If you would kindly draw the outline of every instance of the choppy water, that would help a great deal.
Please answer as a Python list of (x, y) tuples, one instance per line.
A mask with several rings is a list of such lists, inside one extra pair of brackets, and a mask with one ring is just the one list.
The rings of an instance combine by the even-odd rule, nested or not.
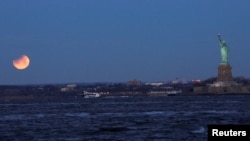
[(38, 141), (57, 140), (77, 141), (82, 140), (118, 140), (122, 141), (133, 140), (161, 140), (159, 141), (172, 140), (176, 141), (183, 140), (197, 141), (207, 140), (207, 124), (250, 124), (250, 95), (230, 95), (224, 96), (183, 96), (161, 97), (105, 97), (94, 99), (79, 99), (35, 100), (22, 100), (0, 101), (0, 140), (22, 140), (29, 141), (34, 140)]

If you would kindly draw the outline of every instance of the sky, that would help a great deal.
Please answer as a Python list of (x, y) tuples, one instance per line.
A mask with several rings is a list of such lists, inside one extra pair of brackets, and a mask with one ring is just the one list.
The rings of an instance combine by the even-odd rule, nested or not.
[[(250, 0), (211, 0), (207, 1), (203, 0), (105, 0), (4, 0), (0, 0), (0, 85), (13, 85), (59, 83), (104, 82), (124, 82), (135, 79), (147, 82), (170, 81), (176, 79), (183, 80), (181, 79), (190, 80), (197, 79), (204, 80), (208, 78), (217, 76), (217, 68), (221, 60), (220, 55), (220, 48), (217, 34), (220, 33), (223, 40), (225, 40), (230, 49), (229, 54), (229, 62), (232, 67), (233, 76), (239, 76), (250, 77), (250, 65), (248, 65), (250, 49)], [(28, 68), (24, 70), (18, 70), (13, 67), (12, 61), (23, 54), (26, 54), (30, 59), (30, 64)]]

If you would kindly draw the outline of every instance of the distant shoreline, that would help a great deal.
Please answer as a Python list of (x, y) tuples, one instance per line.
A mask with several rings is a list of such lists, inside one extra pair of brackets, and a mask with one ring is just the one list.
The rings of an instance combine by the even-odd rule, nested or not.
[[(115, 96), (120, 97), (126, 96), (131, 97), (138, 97), (142, 96), (147, 97), (167, 97), (184, 96), (224, 96), (241, 95), (250, 95), (250, 93), (242, 93), (218, 94), (214, 93), (198, 94), (191, 93), (185, 94), (185, 93), (183, 94), (172, 95), (160, 96), (151, 96), (147, 94), (114, 94), (108, 94), (100, 96), (102, 97), (110, 97), (108, 96), (117, 97)], [(56, 95), (47, 96), (35, 95), (13, 95), (7, 96), (9, 95), (0, 96), (0, 100), (16, 100), (33, 99), (81, 99), (82, 97), (78, 95), (74, 95), (60, 96), (58, 94)]]

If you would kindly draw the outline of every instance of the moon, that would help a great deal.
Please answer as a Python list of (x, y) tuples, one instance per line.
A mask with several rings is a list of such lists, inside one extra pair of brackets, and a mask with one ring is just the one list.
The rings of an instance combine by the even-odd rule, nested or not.
[(23, 55), (18, 58), (14, 60), (13, 61), (13, 65), (16, 69), (21, 70), (25, 69), (29, 66), (30, 62), (30, 60), (28, 56), (27, 55)]

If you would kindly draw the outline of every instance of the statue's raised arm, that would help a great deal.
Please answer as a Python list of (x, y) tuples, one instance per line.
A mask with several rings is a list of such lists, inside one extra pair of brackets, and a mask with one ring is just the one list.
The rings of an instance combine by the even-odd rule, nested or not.
[(218, 38), (221, 43), (222, 41), (221, 36), (222, 35), (218, 34)]

